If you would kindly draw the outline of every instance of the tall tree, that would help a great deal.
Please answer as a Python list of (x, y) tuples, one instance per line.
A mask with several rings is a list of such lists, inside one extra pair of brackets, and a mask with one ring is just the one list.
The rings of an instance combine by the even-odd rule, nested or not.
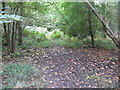
[(94, 36), (92, 28), (92, 15), (91, 10), (88, 10), (88, 25), (89, 23), (88, 27), (89, 26), (88, 30), (89, 28), (89, 33), (91, 37), (92, 48), (93, 46), (94, 48)]
[[(7, 27), (6, 23), (3, 23), (3, 27), (5, 34), (5, 38), (7, 46), (7, 49), (9, 53), (10, 47), (10, 42), (9, 35), (7, 31)], [(5, 10), (6, 6), (5, 8), (5, 2), (2, 2), (2, 13), (3, 11), (2, 15), (5, 15)]]
[(64, 2), (63, 4), (62, 2), (61, 9), (62, 7), (61, 11), (65, 18), (66, 18), (67, 22), (71, 23), (70, 24), (70, 28), (68, 25), (63, 19), (64, 18), (60, 18), (59, 27), (62, 31), (71, 36), (78, 36), (76, 35), (81, 34), (81, 35), (84, 39), (87, 35), (88, 37), (87, 22), (87, 18), (86, 20), (87, 14), (87, 9), (85, 5), (84, 7), (84, 3), (80, 2)]
[[(118, 3), (118, 32), (119, 44), (120, 46), (120, 0)], [(120, 52), (120, 50), (119, 48), (118, 55), (118, 75), (119, 81), (118, 79), (119, 86), (120, 88), (120, 54), (119, 56)]]
[(88, 7), (96, 16), (106, 29), (104, 29), (104, 30), (108, 36), (112, 39), (116, 46), (120, 49), (119, 39), (115, 34), (114, 32), (113, 34), (113, 32), (110, 28), (105, 22), (103, 19), (97, 12), (89, 2), (88, 0), (83, 0), (84, 2)]
[[(22, 45), (22, 31), (23, 33), (22, 22), (20, 21), (17, 22), (18, 35), (18, 45)], [(23, 10), (23, 3), (21, 2), (19, 2), (20, 6), (19, 11), (18, 11), (20, 16), (22, 16)]]

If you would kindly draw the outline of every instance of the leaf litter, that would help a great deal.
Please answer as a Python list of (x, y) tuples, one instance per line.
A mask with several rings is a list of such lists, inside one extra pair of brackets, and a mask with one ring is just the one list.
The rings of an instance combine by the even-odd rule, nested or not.
[[(117, 63), (117, 58), (118, 58), (117, 54), (117, 50), (112, 51), (104, 49), (90, 48), (78, 48), (76, 49), (72, 48), (62, 47), (55, 45), (57, 46), (55, 46), (51, 48), (35, 48), (24, 50), (24, 56), (18, 57), (9, 57), (3, 58), (3, 63), (13, 62), (14, 63), (21, 62), (19, 63), (24, 63), (24, 62), (32, 64), (34, 68), (42, 72), (42, 75), (38, 77), (34, 77), (33, 80), (37, 80), (39, 83), (39, 78), (43, 78), (41, 79), (47, 84), (41, 84), (46, 86), (43, 87), (50, 88), (94, 88), (99, 88), (103, 87), (104, 88), (113, 87), (117, 87), (118, 76), (117, 71), (118, 64)], [(32, 87), (36, 87), (38, 86), (32, 85)]]

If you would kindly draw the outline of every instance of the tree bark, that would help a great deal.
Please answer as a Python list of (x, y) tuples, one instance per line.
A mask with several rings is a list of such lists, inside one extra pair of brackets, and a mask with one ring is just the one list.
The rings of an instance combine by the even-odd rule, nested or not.
[[(5, 37), (6, 41), (7, 47), (8, 53), (10, 49), (10, 44), (9, 35), (8, 37), (9, 32), (7, 32), (7, 27), (6, 23), (3, 23), (3, 27), (5, 34), (6, 39)], [(5, 11), (5, 2), (2, 2), (2, 11)], [(2, 13), (2, 15), (5, 15), (5, 13)]]
[(23, 33), (22, 26), (22, 22), (20, 20), (18, 23), (18, 45), (22, 45), (22, 31)]
[(13, 22), (12, 25), (12, 30), (11, 43), (11, 51), (9, 52), (14, 53), (15, 47), (15, 29), (14, 25), (15, 27), (15, 22)]
[(120, 46), (120, 0), (118, 3), (118, 32), (119, 44)]
[(89, 29), (89, 33), (91, 37), (91, 42), (93, 48), (94, 46), (94, 37), (92, 29), (92, 18), (91, 13), (92, 15), (91, 10), (88, 10), (88, 19)]
[(119, 40), (113, 32), (105, 22), (102, 18), (93, 7), (89, 2), (88, 0), (83, 0), (84, 2), (88, 7), (94, 14), (96, 16), (106, 29), (103, 30), (106, 32), (106, 33), (112, 40), (119, 49), (120, 49)]
[(10, 47), (11, 49), (10, 44), (10, 40), (11, 42), (10, 37), (10, 31), (11, 33), (10, 27), (10, 23), (6, 24), (8, 25), (8, 32), (7, 39), (8, 37), (7, 42), (9, 51), (10, 53)]
[[(18, 28), (18, 45), (22, 45), (22, 36), (23, 32), (22, 23), (21, 21), (18, 21), (18, 26), (17, 24)], [(20, 16), (22, 16), (23, 10), (23, 6), (22, 8), (23, 3), (22, 2), (18, 3), (20, 4), (19, 12)]]
[(118, 85), (120, 89), (120, 0), (118, 3), (118, 35), (119, 41), (119, 45), (118, 58), (118, 76), (119, 80), (118, 81), (119, 85)]
[[(16, 35), (17, 35), (17, 30), (22, 32), (20, 28), (22, 26), (20, 25), (21, 23), (19, 23), (20, 21), (15, 21), (12, 23), (12, 27), (11, 28), (12, 28), (12, 34), (11, 34), (11, 50), (10, 51), (11, 53), (14, 53), (14, 50), (15, 50), (15, 44), (16, 44)], [(20, 6), (23, 4), (20, 1), (19, 4), (16, 7), (14, 7), (13, 14), (17, 15), (19, 13)], [(20, 34), (21, 37), (23, 36)], [(19, 42), (22, 43), (21, 41)], [(21, 39), (20, 40), (21, 40)]]
[[(103, 2), (102, 5), (103, 8), (104, 6), (103, 13), (103, 19), (106, 23), (106, 18), (104, 17), (108, 17), (106, 15), (106, 9), (105, 2)], [(106, 38), (106, 33), (105, 32), (101, 32), (103, 33), (103, 37)], [(103, 24), (103, 29), (106, 29), (104, 25)]]

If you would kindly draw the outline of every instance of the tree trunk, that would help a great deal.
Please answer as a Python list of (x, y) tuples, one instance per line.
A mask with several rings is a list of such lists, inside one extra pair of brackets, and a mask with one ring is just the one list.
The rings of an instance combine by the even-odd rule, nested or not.
[(20, 20), (18, 23), (18, 45), (22, 45), (22, 31), (23, 33), (22, 26), (22, 22)]
[(11, 49), (10, 44), (10, 34), (11, 32), (10, 27), (10, 23), (8, 23), (8, 32), (7, 39), (8, 37), (7, 43), (9, 47), (8, 48), (10, 53), (10, 47)]
[(93, 46), (94, 48), (94, 37), (92, 29), (92, 18), (91, 13), (92, 15), (91, 10), (88, 10), (88, 19), (89, 29), (89, 33), (91, 37), (92, 48)]
[[(105, 2), (103, 2), (102, 5), (103, 8), (104, 6), (103, 15), (103, 20), (106, 21), (106, 18), (104, 17), (108, 17), (106, 15), (106, 9)], [(106, 38), (106, 33), (105, 32), (101, 32), (103, 33), (103, 37)], [(103, 24), (103, 29), (106, 29), (104, 25)]]
[[(22, 33), (23, 35), (22, 31), (23, 33), (22, 22), (21, 21), (18, 21), (18, 45), (22, 45)], [(18, 3), (20, 4), (19, 12), (20, 16), (22, 16), (23, 10), (23, 6), (22, 8), (23, 3), (22, 2)]]
[(118, 48), (120, 48), (119, 41), (119, 40), (113, 32), (105, 22), (102, 18), (93, 7), (89, 2), (88, 0), (83, 0), (84, 2), (88, 7), (94, 14), (96, 16), (106, 29), (103, 30), (106, 32), (106, 33), (112, 40)]
[(14, 25), (15, 27), (15, 22), (13, 22), (12, 25), (12, 30), (11, 43), (11, 51), (9, 52), (14, 53), (15, 47), (15, 30), (13, 29), (15, 29)]
[(119, 80), (118, 81), (119, 85), (118, 85), (120, 88), (120, 0), (118, 3), (118, 35), (119, 41), (119, 45), (118, 58), (118, 76)]
[[(19, 28), (17, 27), (19, 24), (19, 27), (21, 26), (19, 23), (19, 21), (14, 21), (12, 24), (12, 29), (11, 42), (11, 53), (14, 53), (16, 41), (16, 36), (17, 32), (16, 34), (17, 30), (18, 29), (18, 32), (20, 28)], [(19, 13), (19, 9), (22, 4), (20, 1), (19, 3), (15, 8), (14, 6), (13, 14), (18, 14)]]
[(120, 0), (118, 3), (118, 33), (119, 45), (119, 50), (120, 48)]
[[(3, 27), (5, 34), (5, 38), (6, 36), (5, 41), (6, 39), (7, 49), (9, 53), (10, 48), (10, 44), (9, 35), (8, 37), (9, 32), (7, 32), (7, 27), (6, 23), (3, 23)], [(5, 2), (2, 2), (2, 11), (5, 11)], [(5, 13), (2, 13), (3, 16)]]

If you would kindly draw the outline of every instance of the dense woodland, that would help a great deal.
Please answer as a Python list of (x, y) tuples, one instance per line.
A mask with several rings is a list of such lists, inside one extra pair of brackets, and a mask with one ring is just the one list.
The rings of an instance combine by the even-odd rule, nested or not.
[(1, 7), (0, 16), (0, 20), (1, 32), (0, 39), (2, 43), (0, 48), (2, 57), (1, 63), (2, 67), (0, 73), (0, 79), (1, 77), (0, 83), (2, 83), (2, 89), (9, 88), (116, 88), (120, 86), (118, 81), (119, 77), (119, 60), (118, 58), (120, 46), (120, 2), (90, 2), (86, 0), (84, 2), (0, 2), (0, 9)]

